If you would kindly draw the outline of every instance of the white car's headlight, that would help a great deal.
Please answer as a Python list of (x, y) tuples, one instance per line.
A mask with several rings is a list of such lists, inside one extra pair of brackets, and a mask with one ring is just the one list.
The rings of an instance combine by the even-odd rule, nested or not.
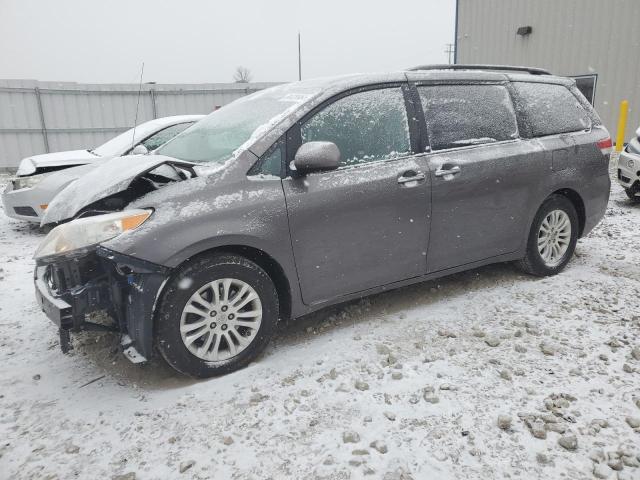
[(133, 209), (114, 213), (82, 218), (55, 227), (45, 238), (35, 252), (34, 258), (39, 259), (50, 256), (67, 253), (92, 247), (102, 242), (113, 238), (125, 232), (140, 227), (151, 215), (153, 210)]
[(27, 188), (32, 188), (39, 183), (45, 178), (47, 174), (38, 174), (40, 175), (35, 175), (24, 177), (16, 177), (12, 180), (15, 191), (16, 190)]

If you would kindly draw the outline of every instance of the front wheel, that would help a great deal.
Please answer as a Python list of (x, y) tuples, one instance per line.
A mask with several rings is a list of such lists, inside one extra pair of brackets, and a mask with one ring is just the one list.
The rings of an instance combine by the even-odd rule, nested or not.
[(166, 361), (179, 372), (199, 379), (228, 373), (244, 367), (263, 351), (274, 333), (279, 314), (278, 296), (274, 284), (266, 272), (255, 263), (243, 257), (234, 255), (217, 255), (197, 260), (182, 268), (166, 287), (158, 307), (156, 318), (157, 325), (156, 344)]
[(559, 273), (570, 260), (574, 252), (578, 236), (579, 223), (577, 214), (572, 202), (562, 195), (552, 195), (546, 199), (536, 214), (530, 231), (527, 243), (526, 256), (516, 264), (520, 269), (529, 274), (539, 276), (547, 276)]

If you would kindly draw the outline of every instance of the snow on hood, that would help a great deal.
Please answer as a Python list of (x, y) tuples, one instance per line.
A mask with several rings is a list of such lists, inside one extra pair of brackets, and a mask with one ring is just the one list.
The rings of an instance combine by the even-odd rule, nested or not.
[(32, 188), (34, 192), (39, 191), (43, 194), (48, 194), (53, 197), (60, 191), (69, 184), (87, 173), (98, 166), (95, 162), (93, 163), (87, 164), (60, 170), (45, 174), (43, 180)]
[(62, 190), (49, 205), (42, 218), (41, 225), (60, 222), (71, 219), (83, 208), (97, 201), (126, 190), (135, 178), (166, 163), (192, 166), (189, 162), (178, 161), (170, 157), (158, 155), (133, 155), (129, 156), (118, 157), (105, 161), (86, 172), (81, 172), (82, 176)]
[(87, 150), (77, 150), (73, 151), (67, 151), (43, 154), (25, 158), (20, 163), (17, 173), (18, 176), (29, 175), (35, 173), (36, 168), (72, 165), (80, 165), (88, 163), (98, 158), (100, 158)]

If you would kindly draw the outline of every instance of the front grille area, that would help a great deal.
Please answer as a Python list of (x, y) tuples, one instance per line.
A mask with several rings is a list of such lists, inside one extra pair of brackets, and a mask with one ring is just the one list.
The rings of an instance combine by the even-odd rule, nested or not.
[(632, 180), (624, 175), (623, 176), (621, 169), (618, 169), (618, 179), (626, 183), (628, 183)]
[(37, 214), (33, 208), (28, 206), (17, 206), (19, 207), (14, 207), (14, 211), (17, 215), (28, 216), (37, 217)]
[(47, 277), (51, 287), (59, 293), (64, 293), (76, 289), (84, 287), (90, 283), (96, 281), (107, 275), (94, 251), (82, 257), (65, 260), (49, 265), (47, 269)]
[(43, 279), (48, 286), (52, 294), (57, 295), (58, 293), (64, 285), (64, 277), (61, 273), (59, 269), (57, 269), (52, 265), (48, 265), (43, 276)]

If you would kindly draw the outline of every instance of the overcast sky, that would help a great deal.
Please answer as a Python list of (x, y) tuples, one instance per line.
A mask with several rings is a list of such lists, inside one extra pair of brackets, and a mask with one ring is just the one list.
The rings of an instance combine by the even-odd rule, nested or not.
[(0, 78), (20, 78), (104, 83), (111, 82), (138, 82), (142, 60), (145, 64), (144, 81), (192, 83), (231, 81), (236, 67), (242, 65), (251, 70), (254, 81), (291, 81), (297, 79), (297, 31), (302, 35), (303, 78), (358, 72), (395, 70), (421, 63), (447, 63), (446, 45), (454, 40), (455, 0), (266, 0), (185, 0), (169, 2), (154, 0), (0, 0)]

